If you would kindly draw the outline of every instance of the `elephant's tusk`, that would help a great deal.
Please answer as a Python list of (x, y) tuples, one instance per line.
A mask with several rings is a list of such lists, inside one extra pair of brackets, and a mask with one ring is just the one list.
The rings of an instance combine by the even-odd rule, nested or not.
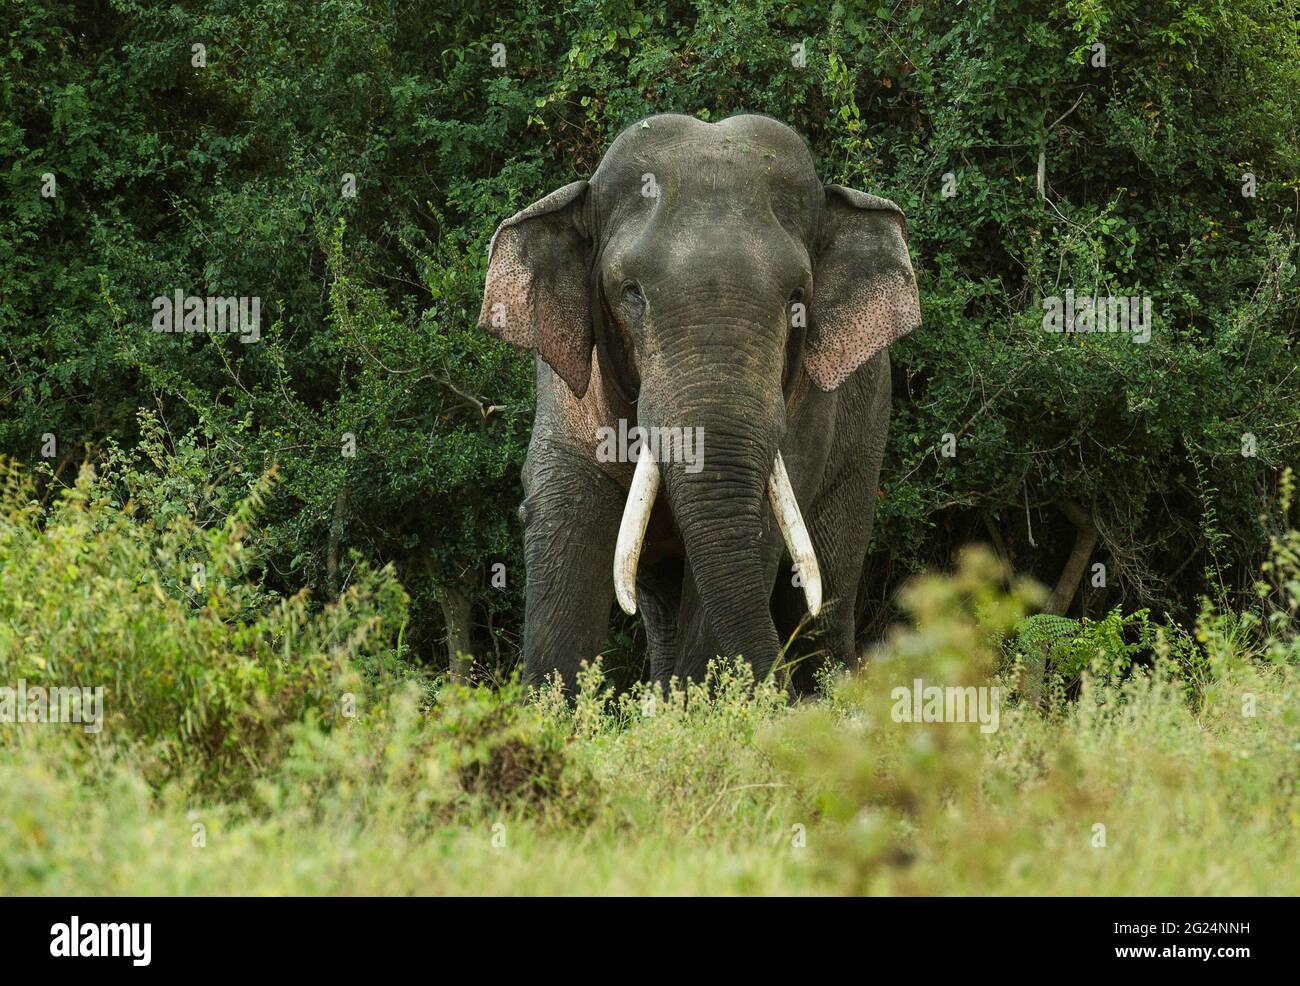
[(768, 486), (769, 497), (784, 539), (801, 579), (809, 613), (816, 617), (820, 611), (822, 600), (822, 583), (818, 564), (809, 533), (803, 519), (781, 455), (779, 450), (775, 457)]
[(636, 468), (628, 495), (617, 539), (614, 563), (614, 581), (616, 596), (623, 611), (630, 615), (636, 613), (636, 574), (645, 532), (660, 484), (659, 468), (649, 450), (643, 447)]

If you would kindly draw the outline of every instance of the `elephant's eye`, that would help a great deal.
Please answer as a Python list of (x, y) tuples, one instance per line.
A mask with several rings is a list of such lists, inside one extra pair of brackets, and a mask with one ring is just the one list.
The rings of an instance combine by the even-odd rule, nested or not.
[(622, 301), (625, 308), (634, 316), (638, 316), (644, 312), (646, 305), (646, 300), (639, 285), (634, 282), (630, 282), (624, 285), (622, 293)]
[(788, 399), (793, 391), (801, 361), (807, 326), (807, 314), (804, 289), (799, 288), (792, 293), (788, 303), (789, 334), (787, 339), (782, 380), (783, 392)]
[(788, 311), (791, 327), (796, 328), (806, 325), (806, 306), (803, 288), (798, 288), (792, 293), (788, 302)]

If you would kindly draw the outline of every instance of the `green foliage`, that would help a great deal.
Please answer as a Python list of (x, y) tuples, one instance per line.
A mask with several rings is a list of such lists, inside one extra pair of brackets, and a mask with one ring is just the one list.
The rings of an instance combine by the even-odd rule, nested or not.
[(244, 539), (269, 482), (256, 481), (226, 520), (204, 531), (187, 513), (162, 511), (153, 519), (138, 519), (134, 502), (117, 510), (108, 484), (85, 466), (76, 483), (42, 513), (14, 468), (6, 465), (0, 515), (0, 678), (11, 687), (101, 686), (105, 689), (102, 730), (82, 732), (86, 744), (96, 743), (101, 732), (120, 733), (149, 750), (148, 779), (158, 782), (184, 774), (213, 789), (241, 791), (278, 762), (290, 740), (286, 727), (310, 717), (335, 723), (344, 697), (364, 690), (359, 670), (367, 656), (392, 647), (405, 614), (406, 596), (389, 571), (363, 571), (346, 593), (319, 612), (308, 609), (306, 593), (277, 599), (246, 579), (249, 563)]
[(568, 804), (569, 811), (578, 811), (583, 779), (571, 776), (565, 750), (568, 734), (523, 701), (523, 692), (516, 678), (502, 687), (451, 685), (440, 694), (433, 726), (434, 733), (446, 742), (446, 759), (466, 793), (482, 796), (494, 804), (516, 801), (535, 804), (551, 800)]
[(1035, 614), (1021, 622), (1003, 644), (1004, 651), (1010, 654), (1018, 652), (1031, 654), (1048, 665), (1059, 663), (1058, 655), (1078, 633), (1080, 623), (1076, 620), (1051, 614)]
[(1291, 516), (1296, 505), (1296, 484), (1294, 470), (1287, 468), (1281, 477), (1278, 513), (1279, 522), (1270, 536), (1268, 556), (1261, 566), (1261, 578), (1256, 584), (1256, 593), (1261, 602), (1263, 627), (1266, 643), (1262, 655), (1277, 665), (1293, 663), (1300, 657), (1300, 586), (1300, 523), (1291, 523)]
[[(571, 0), (497, 9), (476, 4), (108, 3), (17, 0), (0, 8), (0, 452), (37, 467), (0, 474), (0, 687), (104, 683), (104, 729), (0, 723), (0, 893), (1297, 893), (1300, 550), (1291, 474), (1274, 475), (1296, 454), (1300, 43), (1293, 0), (1003, 4)], [(828, 700), (797, 706), (742, 664), (715, 664), (706, 683), (615, 691), (607, 678), (636, 677), (637, 628), (624, 623), (570, 705), (552, 689), (525, 703), (509, 675), (522, 608), (516, 478), (531, 427), (532, 362), (474, 329), (491, 230), (519, 207), (593, 170), (612, 136), (643, 115), (673, 110), (713, 121), (741, 111), (769, 113), (806, 136), (824, 178), (892, 197), (906, 211), (925, 324), (894, 349), (894, 415), (865, 600), (888, 600), (905, 575), (947, 563), (973, 537), (998, 542), (999, 564), (977, 552), (898, 596), (905, 614), (862, 673), (828, 678)], [(1039, 597), (1006, 568), (1054, 583), (1075, 532), (1053, 504), (1082, 503), (1097, 522), (1108, 585), (1084, 590), (1070, 621), (1026, 616)], [(1066, 290), (1153, 297), (1152, 341), (1044, 333), (1041, 301)], [(174, 291), (262, 298), (261, 341), (151, 332), (151, 299)], [(895, 687), (915, 679), (1005, 691), (999, 728), (894, 721)], [(473, 606), (480, 673), (502, 685), (445, 684), (419, 670), (442, 662), (448, 606)], [(1046, 690), (1025, 687), (1017, 657), (1045, 642)], [(895, 620), (890, 602), (868, 611), (874, 635)], [(945, 432), (959, 440), (955, 460), (936, 453)], [(504, 589), (486, 579), (492, 562), (506, 565)]]
[(1068, 683), (1074, 683), (1099, 655), (1105, 658), (1107, 673), (1122, 674), (1135, 660), (1152, 651), (1155, 629), (1150, 623), (1148, 610), (1141, 610), (1126, 615), (1117, 607), (1098, 620), (1086, 618), (1080, 621), (1048, 614), (1037, 614), (1022, 621), (1003, 645), (1004, 653), (1013, 656), (1029, 657)]
[[(822, 885), (843, 893), (902, 894), (1111, 894), (1222, 893), (1227, 885), (1268, 887), (1287, 851), (1271, 842), (1271, 831), (1290, 843), (1300, 835), (1300, 795), (1282, 753), (1300, 714), (1294, 698), (1295, 664), (1269, 669), (1241, 662), (1209, 672), (1213, 686), (1196, 712), (1177, 664), (1134, 665), (1122, 631), (1127, 620), (1116, 613), (1060, 639), (1092, 659), (1082, 673), (1081, 697), (1042, 716), (1012, 675), (994, 674), (996, 643), (1029, 599), (1020, 588), (1002, 596), (996, 566), (986, 557), (971, 553), (951, 580), (928, 577), (915, 583), (904, 602), (913, 620), (894, 631), (871, 666), (839, 683), (828, 706), (806, 709), (774, 728), (761, 742), (814, 800), (827, 822), (816, 835), (815, 865)], [(914, 722), (890, 713), (896, 687), (912, 680), (1001, 689), (1010, 697), (992, 731), (951, 721)], [(968, 606), (972, 586), (1002, 599), (998, 607)], [(1202, 860), (1211, 845), (1224, 869), (1210, 877)], [(1151, 630), (1143, 613), (1130, 622)]]

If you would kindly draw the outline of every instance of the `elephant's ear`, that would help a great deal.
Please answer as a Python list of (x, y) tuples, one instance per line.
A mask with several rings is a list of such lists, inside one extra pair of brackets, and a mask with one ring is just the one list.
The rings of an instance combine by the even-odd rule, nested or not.
[(805, 352), (805, 366), (816, 385), (825, 392), (836, 389), (860, 364), (920, 325), (919, 298), (905, 238), (905, 221), (900, 209), (891, 201), (834, 184), (824, 187), (825, 206), (814, 267), (811, 330)]
[(582, 211), (589, 183), (580, 180), (558, 189), (503, 222), (494, 234), (489, 250), (489, 262), (478, 326), (491, 334), (517, 346), (536, 350), (579, 398), (584, 395), (589, 384), (593, 337), (588, 281), (590, 242), (583, 225)]

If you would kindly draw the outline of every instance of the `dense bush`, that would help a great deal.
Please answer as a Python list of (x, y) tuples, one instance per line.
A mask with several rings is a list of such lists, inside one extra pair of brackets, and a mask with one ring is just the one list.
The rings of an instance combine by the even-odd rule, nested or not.
[(290, 727), (310, 717), (332, 725), (364, 701), (367, 669), (372, 682), (391, 658), (405, 616), (406, 596), (389, 571), (366, 572), (328, 607), (312, 612), (305, 592), (277, 600), (246, 580), (249, 522), (264, 489), (260, 484), (224, 523), (203, 532), (185, 513), (159, 520), (135, 518), (137, 503), (118, 510), (108, 485), (87, 468), (46, 514), (29, 500), (16, 470), (7, 466), (0, 508), (0, 670), (9, 688), (102, 687), (107, 695), (99, 728), (76, 731), (89, 743), (97, 743), (102, 730), (121, 735), (149, 750), (150, 778), (160, 781), (182, 774), (223, 790), (243, 790), (280, 758), (291, 743)]
[[(323, 603), (354, 583), (353, 550), (375, 568), (391, 561), (413, 600), (406, 642), (417, 659), (443, 661), (440, 639), (472, 644), (487, 665), (510, 666), (521, 606), (517, 475), (530, 423), (530, 362), (474, 331), (487, 241), (497, 221), (550, 189), (590, 173), (614, 133), (646, 112), (680, 111), (715, 120), (741, 110), (775, 115), (807, 136), (824, 178), (893, 197), (907, 212), (925, 325), (895, 351), (895, 414), (865, 605), (877, 637), (903, 575), (950, 559), (959, 543), (986, 538), (1018, 569), (1054, 583), (1076, 536), (1069, 510), (1089, 514), (1101, 538), (1090, 560), (1108, 566), (1105, 588), (1086, 583), (1071, 612), (1096, 617), (1118, 605), (1191, 618), (1210, 589), (1247, 599), (1277, 487), (1274, 472), (1300, 448), (1296, 252), (1300, 48), (1293, 0), (996, 4), (674, 0), (539, 0), (507, 9), (474, 3), (286, 3), (17, 0), (0, 11), (0, 197), (0, 450), (71, 484), (85, 458), (146, 440), (136, 412), (149, 408), (169, 449), (189, 433), (212, 480), (184, 494), (201, 523), (230, 513), (251, 477), (278, 463), (281, 480), (264, 513), (264, 586), (287, 597), (307, 585)], [(1040, 300), (1067, 290), (1152, 296), (1156, 318), (1150, 342), (1044, 333)], [(261, 297), (264, 330), (260, 342), (152, 333), (150, 299), (175, 291)], [(630, 624), (618, 634), (617, 655), (636, 654)], [(1243, 173), (1257, 176), (1258, 197), (1242, 197)], [(505, 565), (504, 589), (488, 578), (495, 562)], [(940, 454), (944, 434), (956, 437), (956, 457)]]

